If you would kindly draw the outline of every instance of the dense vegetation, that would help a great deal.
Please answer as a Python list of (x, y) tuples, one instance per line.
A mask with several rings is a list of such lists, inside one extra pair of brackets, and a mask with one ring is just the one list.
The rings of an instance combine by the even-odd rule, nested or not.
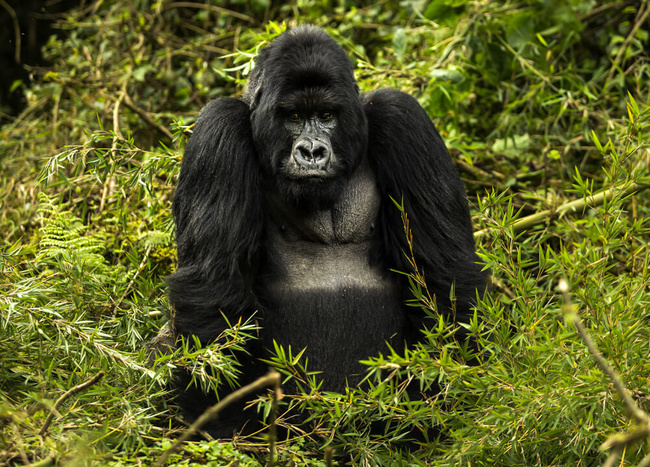
[[(342, 43), (354, 61), (362, 90), (391, 86), (414, 94), (438, 125), (456, 161), (472, 203), (479, 253), (494, 277), (492, 290), (477, 306), (482, 318), (470, 326), (479, 348), (472, 350), (454, 340), (454, 325), (443, 320), (426, 334), (426, 343), (401, 355), (384, 355), (369, 361), (369, 387), (342, 394), (324, 393), (315, 388), (297, 349), (279, 349), (274, 363), (284, 376), (296, 378), (303, 393), (285, 395), (279, 402), (279, 425), (290, 426), (282, 415), (290, 405), (303, 409), (306, 422), (270, 439), (266, 435), (227, 442), (194, 441), (169, 458), (170, 465), (326, 465), (347, 461), (362, 465), (649, 465), (650, 412), (650, 199), (648, 167), (650, 160), (650, 4), (647, 0), (475, 2), (465, 0), (271, 3), (267, 0), (193, 3), (145, 0), (87, 1), (58, 25), (63, 34), (50, 39), (43, 51), (52, 66), (32, 70), (34, 82), (13, 84), (27, 99), (27, 108), (16, 118), (5, 117), (0, 132), (0, 409), (0, 464), (77, 465), (150, 465), (184, 429), (165, 387), (174, 366), (209, 362), (220, 370), (216, 376), (197, 370), (197, 378), (207, 388), (236, 383), (237, 367), (231, 353), (255, 332), (251, 323), (237, 323), (218, 346), (189, 351), (187, 346), (150, 364), (144, 347), (170, 316), (163, 279), (173, 271), (175, 256), (170, 204), (183, 148), (199, 109), (213, 97), (241, 94), (255, 52), (287, 26), (308, 22), (321, 26)], [(441, 392), (426, 400), (409, 401), (399, 381), (407, 379), (426, 389), (438, 383)], [(413, 274), (414, 306), (432, 308), (423, 278)], [(585, 342), (597, 346), (607, 364), (597, 364)], [(259, 410), (274, 412), (273, 397), (260, 400)], [(569, 289), (563, 293), (557, 286), (563, 278)]]

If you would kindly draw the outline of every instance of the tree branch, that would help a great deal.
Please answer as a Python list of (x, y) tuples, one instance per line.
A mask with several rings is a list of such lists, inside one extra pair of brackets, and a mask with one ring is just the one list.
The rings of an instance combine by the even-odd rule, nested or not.
[(245, 386), (229, 394), (216, 404), (207, 409), (199, 418), (194, 421), (173, 444), (170, 448), (165, 451), (157, 460), (153, 467), (161, 467), (165, 463), (169, 456), (179, 449), (182, 444), (201, 428), (204, 424), (213, 419), (227, 406), (236, 400), (250, 393), (260, 390), (265, 387), (273, 385), (278, 386), (281, 380), (278, 372), (271, 370), (268, 374)]
[[(650, 183), (644, 183), (626, 182), (591, 196), (566, 203), (553, 210), (545, 210), (518, 220), (511, 224), (512, 232), (517, 232), (525, 230), (556, 216), (560, 216), (568, 212), (576, 212), (581, 213), (589, 207), (601, 205), (615, 196), (627, 196), (650, 187)], [(487, 228), (474, 233), (475, 240), (478, 240), (493, 230), (492, 228)]]
[(101, 371), (91, 379), (74, 387), (67, 391), (61, 396), (57, 400), (54, 405), (50, 410), (50, 412), (41, 429), (39, 432), (39, 436), (44, 436), (56, 413), (59, 407), (69, 398), (75, 394), (93, 385), (103, 378), (105, 374), (105, 371)]
[(14, 55), (14, 59), (17, 64), (21, 64), (21, 36), (20, 27), (17, 16), (13, 8), (4, 0), (0, 0), (0, 4), (7, 12), (11, 18), (14, 29), (15, 44)]
[(155, 128), (164, 135), (168, 138), (173, 141), (173, 136), (171, 132), (165, 127), (156, 122), (148, 113), (137, 105), (126, 92), (124, 98), (124, 102), (129, 108), (135, 112), (149, 124)]

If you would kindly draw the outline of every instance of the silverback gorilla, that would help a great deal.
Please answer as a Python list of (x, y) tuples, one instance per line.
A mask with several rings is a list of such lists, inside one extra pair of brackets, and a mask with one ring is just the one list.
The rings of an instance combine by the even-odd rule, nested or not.
[[(200, 114), (186, 148), (173, 204), (178, 253), (178, 269), (169, 279), (170, 298), (175, 310), (173, 328), (180, 336), (197, 336), (203, 345), (212, 342), (228, 326), (222, 314), (232, 323), (255, 314), (261, 329), (257, 338), (240, 357), (242, 386), (267, 372), (260, 359), (268, 357), (274, 340), (297, 351), (305, 348), (310, 370), (319, 370), (324, 390), (342, 391), (346, 384), (358, 384), (365, 370), (359, 361), (387, 350), (387, 344), (399, 352), (419, 339), (427, 317), (419, 308), (404, 305), (411, 295), (407, 279), (391, 270), (411, 271), (401, 216), (390, 197), (402, 203), (410, 219), (414, 257), (443, 313), (455, 313), (456, 321), (466, 321), (477, 290), (485, 288), (485, 276), (477, 262), (465, 190), (438, 131), (413, 97), (387, 88), (360, 95), (348, 55), (328, 34), (314, 27), (299, 27), (283, 34), (259, 53), (243, 99), (223, 98), (210, 102)], [(188, 384), (191, 376), (181, 371), (177, 380), (178, 401), (188, 418), (194, 419), (217, 399)], [(256, 419), (255, 409), (243, 411), (243, 404), (229, 407), (208, 430), (216, 437), (226, 437)], [(449, 295), (453, 284), (456, 299), (453, 307)]]

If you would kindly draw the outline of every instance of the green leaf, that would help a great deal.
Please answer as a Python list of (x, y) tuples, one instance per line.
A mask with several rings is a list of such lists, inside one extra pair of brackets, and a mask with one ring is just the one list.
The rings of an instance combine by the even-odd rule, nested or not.
[(156, 71), (156, 70), (153, 66), (149, 64), (145, 64), (136, 68), (133, 72), (132, 75), (135, 80), (139, 82), (144, 82), (146, 77), (147, 73)]
[(20, 80), (14, 80), (9, 89), (9, 92), (12, 93), (17, 89), (23, 85), (23, 81), (19, 79)]
[(461, 71), (454, 69), (435, 69), (431, 70), (430, 75), (434, 80), (434, 82), (449, 82), (453, 84), (457, 84), (462, 83), (465, 79), (465, 77)]
[(393, 46), (395, 55), (399, 62), (403, 62), (405, 54), (407, 42), (406, 32), (402, 27), (396, 30), (393, 36)]

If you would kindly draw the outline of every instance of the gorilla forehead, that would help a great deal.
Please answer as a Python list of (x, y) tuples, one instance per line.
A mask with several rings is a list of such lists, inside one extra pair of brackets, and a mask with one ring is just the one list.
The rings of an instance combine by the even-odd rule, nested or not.
[(264, 87), (271, 85), (276, 88), (278, 94), (285, 96), (293, 91), (303, 91), (316, 88), (328, 88), (331, 98), (342, 98), (353, 89), (356, 94), (356, 84), (353, 72), (352, 64), (346, 52), (339, 46), (337, 42), (323, 31), (310, 26), (302, 26), (290, 30), (279, 37), (261, 51), (250, 79), (250, 83), (255, 87), (260, 80), (264, 82)]
[(313, 111), (332, 110), (338, 110), (348, 104), (344, 95), (332, 88), (306, 86), (291, 93), (287, 93), (278, 104), (280, 109), (286, 112), (297, 110), (305, 112)]

